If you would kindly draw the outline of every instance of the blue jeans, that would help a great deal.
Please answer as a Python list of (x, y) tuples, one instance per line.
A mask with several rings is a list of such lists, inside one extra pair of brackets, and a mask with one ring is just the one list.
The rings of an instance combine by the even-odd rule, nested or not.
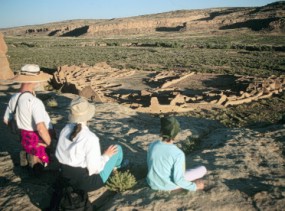
[(120, 145), (116, 145), (117, 147), (117, 153), (113, 155), (105, 165), (104, 169), (100, 172), (100, 175), (104, 183), (107, 181), (110, 175), (115, 167), (119, 168), (122, 162), (123, 158), (123, 154), (122, 147)]

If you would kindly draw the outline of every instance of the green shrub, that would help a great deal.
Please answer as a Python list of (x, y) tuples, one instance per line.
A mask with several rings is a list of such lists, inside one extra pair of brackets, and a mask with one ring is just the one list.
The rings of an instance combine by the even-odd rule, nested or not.
[[(196, 37), (166, 38), (162, 37), (144, 38), (119, 38), (117, 39), (77, 38), (33, 37), (5, 37), (5, 41), (9, 47), (8, 52), (8, 58), (11, 69), (16, 70), (20, 69), (23, 64), (30, 63), (34, 63), (46, 68), (56, 69), (58, 66), (80, 64), (85, 63), (91, 66), (99, 62), (103, 62), (107, 61), (112, 67), (116, 66), (133, 67), (133, 69), (152, 70), (156, 67), (161, 70), (166, 70), (174, 68), (178, 65), (198, 72), (221, 73), (225, 66), (227, 69), (227, 74), (258, 75), (262, 72), (267, 75), (278, 74), (282, 74), (285, 69), (283, 52), (285, 48), (284, 44), (285, 36), (257, 36), (243, 35), (241, 36), (214, 36)], [(88, 46), (82, 47), (82, 44), (87, 42), (106, 44), (108, 46)], [(138, 47), (121, 46), (121, 43), (143, 43)], [(247, 47), (255, 50), (253, 51), (245, 50)], [(184, 48), (181, 46), (193, 46), (190, 48)]]
[(107, 46), (119, 46), (119, 43), (117, 42), (110, 42), (112, 43), (107, 43)]
[(54, 107), (52, 108), (57, 107), (58, 107), (58, 105), (57, 101), (53, 98), (49, 99), (47, 101), (47, 106), (50, 107)]
[(46, 91), (53, 91), (53, 88), (51, 84), (49, 84), (45, 86), (44, 89)]
[(126, 190), (131, 188), (137, 183), (135, 177), (128, 171), (122, 172), (116, 171), (112, 177), (111, 175), (111, 177), (106, 184), (108, 189), (112, 191), (118, 192), (122, 192), (126, 191)]
[(188, 138), (180, 143), (180, 147), (181, 149), (186, 155), (191, 153), (192, 152), (197, 149), (197, 145), (198, 146), (200, 142), (200, 138), (192, 137), (188, 137)]

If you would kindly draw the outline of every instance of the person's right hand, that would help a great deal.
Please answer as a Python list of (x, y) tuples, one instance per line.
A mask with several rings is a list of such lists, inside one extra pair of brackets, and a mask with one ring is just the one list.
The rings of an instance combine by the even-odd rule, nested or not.
[(116, 145), (112, 145), (108, 147), (108, 148), (104, 153), (104, 155), (108, 155), (106, 156), (110, 157), (117, 153), (117, 146)]
[(44, 143), (38, 143), (38, 146), (48, 147), (48, 145)]
[(197, 190), (203, 190), (204, 188), (204, 181), (202, 180), (199, 180), (195, 181), (195, 182)]

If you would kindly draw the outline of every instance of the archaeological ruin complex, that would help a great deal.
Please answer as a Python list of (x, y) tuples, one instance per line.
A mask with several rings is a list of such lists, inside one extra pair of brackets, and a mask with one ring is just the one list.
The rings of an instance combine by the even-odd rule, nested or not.
[[(94, 66), (80, 65), (82, 66), (60, 66), (54, 74), (53, 84), (63, 92), (70, 92), (84, 96), (96, 102), (117, 102), (141, 112), (151, 113), (155, 114), (162, 113), (171, 113), (191, 111), (197, 109), (210, 109), (214, 107), (219, 108), (238, 105), (270, 97), (275, 94), (281, 93), (285, 87), (285, 76), (272, 76), (268, 78), (261, 78), (245, 76), (229, 76), (213, 74), (205, 74), (186, 71), (179, 71), (155, 72), (144, 74), (141, 71), (111, 68), (107, 63), (99, 63)], [(127, 89), (128, 83), (132, 82), (134, 78), (139, 78), (135, 85), (138, 90), (133, 90)]]

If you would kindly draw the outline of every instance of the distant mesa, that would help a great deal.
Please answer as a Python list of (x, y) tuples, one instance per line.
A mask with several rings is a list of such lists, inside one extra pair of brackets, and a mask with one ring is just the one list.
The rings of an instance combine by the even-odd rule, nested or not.
[(185, 22), (186, 23), (182, 23), (184, 24), (180, 26), (179, 24), (179, 26), (171, 27), (158, 27), (157, 26), (156, 31), (160, 32), (158, 31), (163, 32), (173, 32), (186, 31), (187, 29), (187, 23)]
[(261, 7), (218, 8), (199, 10), (182, 10), (156, 14), (125, 18), (118, 18), (102, 20), (76, 20), (24, 27), (19, 27), (4, 29), (0, 30), (5, 35), (14, 35), (21, 36), (30, 35), (39, 36), (76, 37), (85, 36), (90, 37), (140, 34), (169, 33), (179, 33), (183, 32), (191, 34), (197, 33), (201, 34), (218, 33), (223, 33), (227, 30), (238, 30), (241, 28), (255, 32), (270, 33), (285, 33), (285, 1), (277, 2)]
[(63, 37), (78, 37), (87, 33), (89, 28), (89, 26), (82, 26), (84, 27), (80, 27), (73, 30), (67, 32), (61, 35)]
[(54, 36), (62, 30), (56, 29), (58, 30), (54, 30), (49, 33), (48, 36)]
[[(248, 28), (254, 31), (258, 31), (262, 30), (271, 29), (270, 24), (277, 21), (282, 21), (282, 19), (278, 18), (268, 18), (266, 19), (260, 19), (248, 20), (244, 22), (240, 22), (229, 25), (223, 26), (219, 28), (222, 30), (233, 29), (244, 28)], [(280, 25), (280, 29), (283, 30), (285, 29), (281, 26)], [(273, 27), (272, 29), (274, 29)]]
[(208, 17), (199, 19), (196, 21), (210, 21), (219, 16), (223, 16), (233, 13), (237, 12), (236, 11), (236, 9), (224, 9), (226, 10), (218, 11), (210, 12)]

